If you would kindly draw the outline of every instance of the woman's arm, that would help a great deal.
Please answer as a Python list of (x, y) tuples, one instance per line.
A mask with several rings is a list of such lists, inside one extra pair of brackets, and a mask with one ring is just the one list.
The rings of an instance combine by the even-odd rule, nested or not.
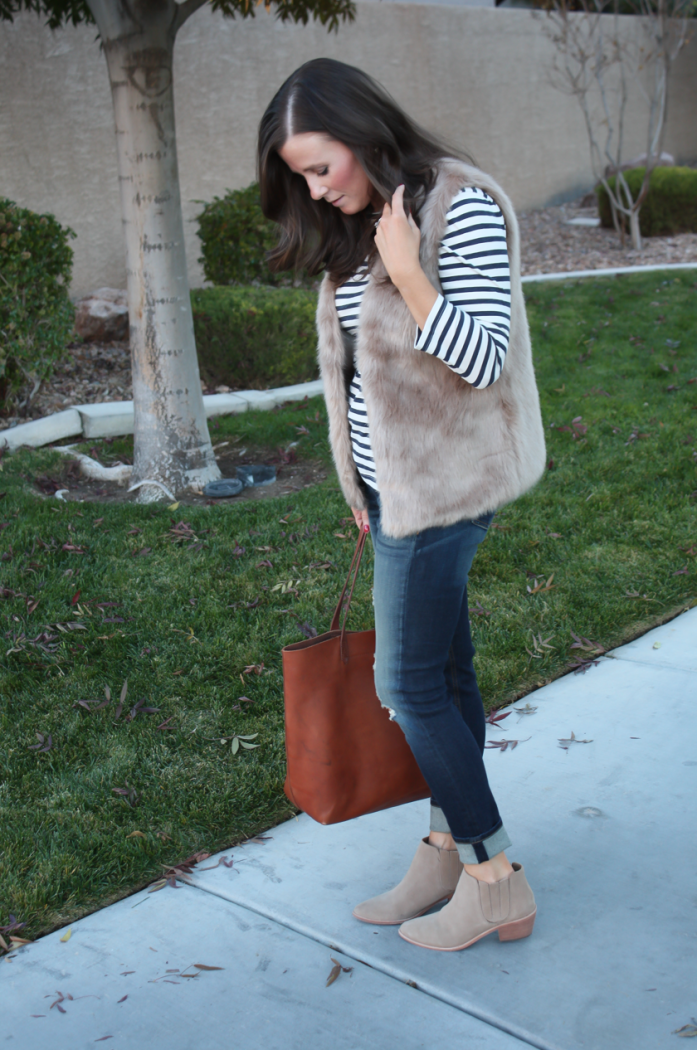
[(391, 203), (385, 203), (382, 215), (377, 225), (375, 242), (383, 262), (391, 279), (402, 295), (419, 329), (423, 328), (439, 295), (421, 267), (419, 256), (420, 231), (410, 214), (406, 216), (403, 203), (404, 189), (402, 184), (396, 190)]
[(464, 192), (456, 197), (448, 213), (448, 229), (441, 247), (441, 275), (445, 296), (439, 294), (422, 271), (418, 258), (419, 232), (412, 220), (403, 215), (402, 191), (398, 190), (389, 213), (381, 218), (376, 237), (376, 243), (390, 275), (405, 300), (418, 326), (414, 347), (437, 357), (477, 389), (494, 383), (501, 373), (508, 344), (510, 313), (510, 285), (504, 220), (497, 205), (479, 190)]

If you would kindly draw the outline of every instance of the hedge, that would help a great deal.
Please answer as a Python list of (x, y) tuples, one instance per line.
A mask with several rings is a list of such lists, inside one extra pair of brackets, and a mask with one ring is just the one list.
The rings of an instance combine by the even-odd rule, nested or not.
[(317, 288), (317, 278), (311, 278), (303, 271), (296, 273), (272, 273), (266, 262), (267, 253), (276, 246), (278, 239), (278, 226), (264, 216), (261, 209), (258, 182), (245, 188), (233, 191), (228, 190), (223, 198), (215, 197), (212, 202), (206, 204), (198, 217), (199, 228), (198, 233), (202, 246), (202, 255), (198, 260), (202, 265), (206, 279), (216, 285), (241, 285), (258, 284), (274, 286)]
[(16, 391), (27, 379), (42, 380), (50, 374), (54, 361), (62, 355), (72, 332), (74, 312), (68, 293), (71, 278), (73, 253), (68, 240), (76, 235), (71, 229), (64, 227), (50, 214), (41, 215), (20, 207), (8, 199), (0, 198), (0, 409), (6, 406)]
[[(671, 235), (684, 232), (697, 232), (697, 170), (685, 167), (662, 167), (654, 168), (650, 176), (649, 189), (640, 211), (640, 230), (643, 237)], [(613, 224), (609, 196), (600, 185), (597, 190), (599, 213), (602, 226), (611, 228)], [(645, 172), (644, 167), (627, 170), (624, 175), (634, 200), (639, 192)], [(607, 180), (614, 190), (615, 176)]]
[(266, 253), (274, 247), (277, 241), (277, 226), (263, 215), (260, 204), (258, 183), (254, 183), (244, 189), (226, 192), (223, 198), (215, 197), (212, 202), (206, 204), (198, 217), (202, 256), (199, 261), (203, 266), (206, 279), (216, 285), (247, 284), (254, 282), (275, 286), (288, 282), (288, 275), (271, 273), (266, 263)]
[(257, 287), (219, 287), (191, 291), (196, 341), (201, 375), (207, 383), (225, 384), (234, 389), (260, 389), (303, 382), (317, 378), (315, 315), (317, 300), (316, 293), (305, 289)]

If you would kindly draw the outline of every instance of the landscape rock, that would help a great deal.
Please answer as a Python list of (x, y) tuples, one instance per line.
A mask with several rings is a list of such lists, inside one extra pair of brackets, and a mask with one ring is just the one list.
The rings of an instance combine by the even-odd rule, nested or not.
[(76, 302), (75, 329), (78, 335), (86, 341), (106, 343), (127, 341), (129, 336), (129, 323), (127, 299), (127, 292), (104, 287)]

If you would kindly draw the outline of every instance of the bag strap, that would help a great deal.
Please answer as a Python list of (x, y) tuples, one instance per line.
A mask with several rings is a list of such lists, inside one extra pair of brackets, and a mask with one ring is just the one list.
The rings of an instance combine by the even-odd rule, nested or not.
[(341, 652), (343, 663), (349, 658), (345, 655), (345, 648), (344, 643), (347, 621), (353, 594), (367, 535), (365, 530), (361, 529), (346, 580), (337, 604), (330, 626), (331, 632), (340, 628), (341, 614), (345, 596), (350, 583), (350, 588), (341, 626)]

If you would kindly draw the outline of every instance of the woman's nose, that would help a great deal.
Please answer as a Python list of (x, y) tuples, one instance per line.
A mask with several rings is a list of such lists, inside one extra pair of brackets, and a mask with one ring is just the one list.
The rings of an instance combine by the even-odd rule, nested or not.
[(326, 195), (327, 189), (318, 179), (308, 179), (308, 185), (312, 199), (316, 200), (320, 200)]

